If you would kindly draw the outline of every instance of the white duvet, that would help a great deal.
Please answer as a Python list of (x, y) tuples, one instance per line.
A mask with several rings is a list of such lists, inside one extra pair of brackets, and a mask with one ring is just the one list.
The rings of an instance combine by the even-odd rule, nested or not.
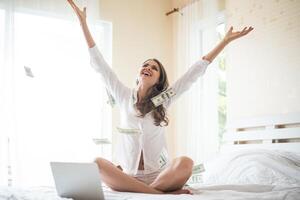
[[(194, 195), (154, 195), (139, 193), (117, 192), (104, 188), (106, 200), (118, 200), (122, 199), (133, 200), (154, 200), (158, 199), (173, 200), (185, 199), (190, 200), (255, 200), (259, 199), (268, 200), (300, 200), (300, 158), (299, 154), (290, 153), (281, 151), (255, 150), (250, 151), (248, 150), (226, 154), (222, 154), (209, 161), (205, 165), (206, 170), (202, 177), (205, 184), (189, 186)], [(27, 189), (21, 189), (6, 187), (0, 187), (0, 200), (61, 200), (67, 198), (61, 198), (56, 195), (56, 190), (52, 187), (43, 187)]]
[(203, 175), (203, 182), (206, 184), (258, 184), (269, 185), (292, 186), (300, 186), (300, 154), (282, 151), (268, 150), (264, 150), (247, 150), (228, 153), (219, 155), (205, 164), (206, 171)]

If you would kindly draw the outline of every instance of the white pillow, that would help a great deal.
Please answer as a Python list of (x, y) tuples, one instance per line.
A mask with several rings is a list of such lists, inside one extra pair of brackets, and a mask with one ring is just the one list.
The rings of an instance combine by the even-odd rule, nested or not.
[(206, 170), (203, 175), (203, 184), (253, 184), (295, 186), (300, 186), (300, 155), (295, 153), (281, 151), (257, 149), (259, 150), (246, 150), (222, 154), (219, 155), (204, 164)]

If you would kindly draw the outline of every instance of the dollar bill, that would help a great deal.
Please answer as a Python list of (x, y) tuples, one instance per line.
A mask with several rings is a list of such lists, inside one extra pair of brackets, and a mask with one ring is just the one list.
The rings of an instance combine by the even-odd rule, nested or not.
[(112, 107), (114, 107), (114, 106), (116, 103), (114, 97), (109, 93), (107, 89), (106, 88), (106, 92), (108, 97), (107, 104), (108, 104)]
[(32, 78), (34, 77), (33, 73), (32, 72), (31, 68), (30, 68), (26, 66), (24, 66), (25, 71), (26, 75)]
[(155, 106), (156, 107), (162, 104), (173, 96), (176, 95), (176, 94), (172, 88), (170, 88), (164, 91), (152, 98), (151, 99), (151, 100)]
[(186, 184), (186, 185), (190, 185), (195, 184), (203, 183), (203, 179), (202, 174), (195, 174), (197, 175), (192, 175), (188, 180)]
[(196, 165), (193, 167), (192, 174), (197, 174), (201, 173), (205, 171), (204, 165), (203, 164), (199, 164), (197, 165)]
[(193, 167), (193, 168), (191, 177), (189, 178), (186, 184), (186, 186), (189, 186), (195, 184), (203, 183), (203, 173), (205, 170), (204, 165), (202, 164), (198, 164)]
[(166, 158), (162, 155), (160, 155), (159, 162), (158, 160), (160, 168), (163, 168), (166, 164), (167, 163)]
[(141, 130), (139, 129), (134, 129), (128, 128), (128, 129), (117, 127), (116, 127), (118, 131), (118, 132), (126, 134), (140, 134), (141, 132)]
[(97, 145), (107, 144), (111, 144), (111, 142), (106, 138), (93, 138), (93, 142)]
[(158, 160), (158, 163), (161, 169), (162, 168), (167, 164), (167, 153), (166, 149), (163, 149)]

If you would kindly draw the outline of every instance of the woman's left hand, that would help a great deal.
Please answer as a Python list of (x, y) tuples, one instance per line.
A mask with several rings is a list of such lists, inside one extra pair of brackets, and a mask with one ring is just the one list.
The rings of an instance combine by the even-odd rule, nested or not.
[(233, 32), (233, 27), (231, 26), (229, 30), (226, 34), (224, 38), (224, 41), (228, 43), (234, 40), (246, 35), (254, 29), (254, 28), (250, 26), (251, 27), (246, 27), (241, 31), (239, 31)]
[(67, 0), (68, 2), (71, 6), (78, 17), (79, 20), (81, 24), (86, 23), (86, 7), (83, 8), (83, 10), (80, 10), (78, 6), (75, 4), (73, 0)]

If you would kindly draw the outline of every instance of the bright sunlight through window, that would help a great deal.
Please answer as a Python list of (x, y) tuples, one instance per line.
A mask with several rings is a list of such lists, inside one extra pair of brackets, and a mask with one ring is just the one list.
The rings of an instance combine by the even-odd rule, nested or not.
[[(1, 134), (0, 135), (0, 177), (2, 177), (0, 180), (0, 185), (3, 185), (7, 179), (7, 173), (6, 167), (8, 166), (5, 165), (7, 154), (5, 153), (7, 148), (6, 149), (5, 140), (5, 134), (3, 133)], [(3, 90), (3, 75), (2, 70), (3, 70), (1, 66), (5, 65), (4, 64), (4, 29), (2, 28), (0, 28), (0, 68), (1, 72), (0, 77), (0, 90)], [(0, 27), (4, 27), (4, 10), (0, 9)], [(0, 92), (0, 102), (2, 105), (2, 100), (3, 98)], [(0, 119), (3, 123), (4, 119), (0, 116)]]
[[(225, 129), (227, 117), (227, 113), (226, 100), (227, 96), (226, 87), (227, 89), (226, 82), (227, 84), (226, 77), (226, 51), (222, 51), (218, 56), (218, 111), (219, 131), (219, 140), (221, 144), (222, 142), (223, 134), (225, 133)], [(218, 38), (220, 42), (224, 37), (225, 35), (225, 23), (220, 23), (217, 27)]]
[[(30, 185), (49, 185), (53, 184), (52, 176), (49, 167), (49, 161), (92, 162), (96, 156), (110, 156), (110, 147), (105, 151), (101, 152), (100, 147), (95, 145), (91, 139), (96, 138), (106, 138), (111, 139), (111, 112), (109, 106), (105, 103), (107, 99), (104, 86), (100, 81), (99, 75), (92, 69), (89, 63), (88, 49), (78, 23), (51, 17), (20, 13), (16, 13), (14, 17), (14, 59), (16, 82), (16, 109), (17, 131), (17, 150), (18, 176), (23, 184)], [(100, 49), (107, 61), (111, 64), (111, 24), (99, 22), (91, 27), (93, 35), (98, 44)]]

